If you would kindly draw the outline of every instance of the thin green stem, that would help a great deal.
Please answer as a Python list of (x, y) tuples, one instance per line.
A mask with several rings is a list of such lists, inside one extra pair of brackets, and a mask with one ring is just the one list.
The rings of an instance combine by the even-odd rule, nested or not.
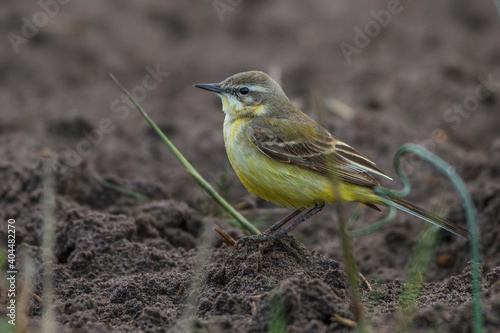
[(239, 222), (241, 226), (248, 230), (251, 234), (258, 234), (261, 232), (240, 214), (225, 200), (217, 192), (197, 171), (168, 138), (148, 115), (145, 111), (123, 86), (118, 81), (111, 73), (110, 77), (127, 96), (150, 125), (166, 144), (180, 162), (182, 163), (186, 170), (199, 185), (218, 203)]
[[(352, 297), (352, 307), (354, 316), (357, 323), (356, 332), (363, 333), (370, 332), (371, 329), (366, 321), (364, 313), (364, 307), (361, 298), (361, 292), (358, 281), (359, 272), (356, 263), (356, 261), (353, 250), (352, 239), (347, 231), (348, 222), (345, 209), (345, 208), (342, 202), (337, 202), (337, 211), (339, 227), (339, 233), (343, 255), (344, 269), (346, 274)], [(340, 186), (338, 186), (340, 181), (336, 173), (332, 173), (330, 177), (333, 184), (334, 192), (334, 197), (341, 197), (339, 191)]]
[(480, 289), (481, 289), (480, 269), (479, 232), (477, 222), (477, 216), (475, 207), (465, 184), (454, 168), (442, 159), (421, 146), (414, 144), (405, 144), (399, 148), (394, 157), (394, 167), (404, 186), (403, 190), (399, 191), (394, 191), (379, 187), (375, 188), (376, 193), (384, 195), (400, 197), (406, 195), (411, 189), (410, 183), (401, 165), (401, 156), (408, 152), (416, 154), (432, 165), (448, 178), (455, 188), (459, 195), (465, 210), (469, 230), (471, 234), (470, 245), (471, 266), (472, 280), (472, 297), (473, 319), (473, 332), (478, 333), (483, 332), (483, 326)]
[[(374, 192), (380, 195), (380, 199), (385, 202), (390, 203), (389, 197), (404, 197), (410, 192), (411, 188), (410, 182), (402, 168), (401, 163), (401, 158), (404, 153), (413, 153), (419, 156), (424, 160), (432, 165), (445, 176), (449, 179), (458, 193), (465, 209), (468, 228), (471, 234), (470, 247), (472, 283), (473, 332), (478, 333), (483, 332), (483, 325), (480, 288), (481, 288), (480, 267), (479, 232), (477, 222), (476, 210), (465, 183), (458, 175), (453, 167), (440, 158), (421, 146), (414, 144), (405, 144), (399, 148), (394, 157), (394, 167), (403, 185), (403, 190), (393, 190), (377, 186), (374, 188)], [(346, 230), (346, 233), (357, 236), (364, 235), (373, 231), (392, 219), (393, 215), (391, 212), (387, 217), (380, 220), (370, 227), (361, 230), (353, 231)], [(346, 225), (347, 229), (359, 216), (359, 212), (356, 212)]]

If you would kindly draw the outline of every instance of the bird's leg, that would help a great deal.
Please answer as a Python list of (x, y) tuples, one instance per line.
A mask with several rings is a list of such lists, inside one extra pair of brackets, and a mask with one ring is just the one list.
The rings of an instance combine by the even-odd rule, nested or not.
[(308, 211), (306, 212), (298, 218), (292, 223), (287, 226), (283, 229), (277, 232), (270, 235), (269, 236), (266, 240), (270, 239), (274, 239), (278, 238), (282, 235), (287, 233), (296, 227), (300, 224), (319, 212), (324, 208), (325, 204), (317, 204), (317, 205)]
[(279, 221), (274, 224), (269, 228), (265, 231), (262, 233), (269, 234), (270, 234), (278, 230), (279, 229), (293, 218), (303, 211), (302, 209), (297, 209), (295, 210), (283, 218)]
[(303, 211), (298, 209), (287, 216), (272, 226), (265, 232), (259, 235), (250, 236), (239, 239), (235, 246), (238, 247), (237, 248), (249, 243), (257, 244), (266, 241), (275, 239), (287, 233), (296, 227), (301, 223), (308, 219), (322, 210), (325, 204), (318, 204), (314, 207), (303, 214), (292, 223), (283, 229), (273, 233), (272, 232), (278, 229), (291, 219)]

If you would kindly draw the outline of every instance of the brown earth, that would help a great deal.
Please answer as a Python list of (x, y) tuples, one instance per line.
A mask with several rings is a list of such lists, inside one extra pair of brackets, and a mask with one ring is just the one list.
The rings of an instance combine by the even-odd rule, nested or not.
[[(236, 238), (244, 233), (228, 223), (229, 218), (208, 199), (139, 114), (129, 106), (107, 74), (112, 73), (136, 95), (145, 109), (191, 162), (232, 203), (263, 229), (287, 211), (249, 196), (228, 165), (221, 136), (223, 116), (218, 98), (191, 86), (198, 82), (217, 82), (237, 72), (254, 69), (267, 71), (280, 82), (292, 101), (337, 136), (357, 148), (393, 176), (392, 157), (399, 146), (407, 142), (421, 143), (454, 166), (467, 184), (477, 209), (481, 239), (483, 315), (486, 332), (497, 332), (500, 325), (500, 116), (498, 111), (500, 80), (500, 21), (494, 4), (488, 1), (404, 1), (392, 8), (393, 1), (243, 1), (218, 13), (212, 1), (155, 2), (113, 1), (97, 3), (76, 0), (50, 7), (50, 19), (38, 2), (2, 1), (0, 28), (6, 38), (0, 39), (0, 215), (2, 244), (7, 244), (7, 219), (15, 219), (17, 264), (20, 271), (26, 254), (34, 261), (33, 292), (43, 296), (41, 249), (43, 218), (42, 206), (42, 150), (50, 148), (56, 182), (54, 300), (58, 331), (105, 332), (255, 332), (278, 331), (284, 322), (287, 332), (324, 332), (353, 330), (335, 320), (334, 315), (354, 320), (348, 284), (344, 275), (336, 212), (330, 207), (278, 242), (234, 251), (213, 235), (214, 222)], [(424, 222), (401, 213), (392, 223), (366, 236), (352, 240), (359, 271), (371, 281), (373, 290), (362, 284), (366, 317), (376, 332), (394, 332), (408, 268)], [(441, 231), (417, 302), (406, 331), (470, 332), (472, 323), (468, 241)], [(444, 201), (450, 219), (465, 227), (465, 214), (451, 185), (431, 167), (416, 161), (406, 164), (414, 185), (410, 199), (424, 208)], [(41, 321), (41, 304), (33, 298), (28, 309), (30, 331), (37, 331)], [(99, 178), (149, 197), (143, 201), (103, 185)], [(355, 228), (369, 226), (379, 215), (365, 211)], [(340, 47), (342, 42), (360, 46), (347, 60)], [(373, 17), (385, 18), (380, 10), (394, 11), (382, 28)], [(339, 114), (339, 101), (353, 108), (346, 117)], [(326, 112), (315, 106), (313, 95), (321, 96)], [(358, 29), (371, 31), (372, 37), (356, 37)]]

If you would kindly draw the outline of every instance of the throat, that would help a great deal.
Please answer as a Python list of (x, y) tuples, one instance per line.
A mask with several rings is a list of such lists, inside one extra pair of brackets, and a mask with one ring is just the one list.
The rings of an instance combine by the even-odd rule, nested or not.
[(233, 114), (237, 112), (236, 108), (235, 107), (234, 102), (230, 102), (229, 99), (223, 98), (225, 99), (222, 99), (223, 108), (223, 112), (226, 114)]

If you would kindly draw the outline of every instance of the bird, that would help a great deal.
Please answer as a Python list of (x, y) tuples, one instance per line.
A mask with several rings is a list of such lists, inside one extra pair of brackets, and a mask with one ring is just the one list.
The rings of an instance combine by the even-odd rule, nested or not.
[(375, 163), (352, 147), (334, 136), (312, 119), (293, 105), (279, 84), (264, 72), (254, 70), (235, 74), (218, 83), (201, 83), (194, 86), (214, 93), (220, 97), (224, 114), (223, 137), (228, 158), (237, 176), (249, 192), (270, 202), (293, 209), (293, 211), (259, 235), (247, 236), (240, 239), (236, 245), (248, 242), (262, 242), (277, 239), (322, 210), (326, 203), (347, 202), (358, 202), (378, 211), (382, 211), (377, 205), (390, 206), (418, 217), (462, 237), (470, 239), (470, 233), (460, 226), (401, 198), (386, 196), (374, 190), (382, 184), (374, 177), (378, 176), (391, 180), (393, 179), (378, 168)]

